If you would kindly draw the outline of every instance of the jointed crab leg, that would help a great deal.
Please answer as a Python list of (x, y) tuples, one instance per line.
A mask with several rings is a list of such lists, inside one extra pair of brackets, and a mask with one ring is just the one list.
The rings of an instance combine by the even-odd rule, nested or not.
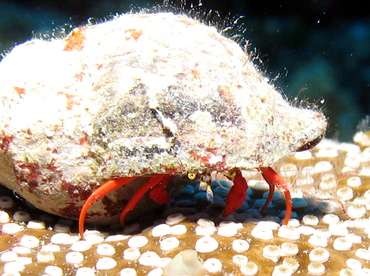
[(227, 176), (234, 184), (230, 190), (226, 198), (226, 205), (223, 212), (223, 216), (227, 216), (236, 210), (241, 207), (245, 200), (247, 193), (248, 186), (246, 181), (241, 172), (239, 169), (233, 169), (232, 172), (236, 174), (233, 176)]
[[(262, 175), (267, 182), (270, 186), (270, 190), (272, 185), (276, 185), (284, 192), (286, 203), (286, 213), (284, 219), (282, 223), (283, 225), (287, 225), (291, 217), (292, 211), (292, 201), (289, 189), (288, 188), (284, 179), (273, 170), (272, 168), (268, 167), (260, 167), (259, 169)], [(270, 199), (270, 193), (268, 198), (265, 204), (267, 203), (267, 205), (271, 202), (272, 196)]]
[[(122, 226), (125, 224), (125, 219), (128, 213), (133, 210), (141, 198), (149, 191), (150, 198), (157, 202), (162, 204), (171, 202), (165, 187), (171, 179), (170, 175), (161, 174), (151, 175), (148, 181), (142, 184), (127, 204), (120, 216), (120, 222)], [(241, 207), (246, 197), (248, 186), (246, 181), (239, 169), (233, 169), (227, 177), (232, 180), (234, 184), (227, 195), (225, 208), (223, 212), (223, 216), (227, 216), (236, 210)], [(264, 211), (272, 200), (275, 186), (276, 184), (284, 193), (286, 201), (286, 213), (282, 224), (286, 225), (291, 217), (292, 211), (292, 202), (290, 192), (284, 179), (279, 175), (270, 167), (260, 167), (259, 169), (262, 175), (269, 185), (270, 189), (268, 197), (261, 211)], [(108, 193), (135, 180), (137, 177), (124, 177), (107, 181), (91, 194), (82, 207), (79, 218), (79, 232), (82, 238), (84, 230), (84, 223), (87, 215), (87, 211), (94, 202)]]
[(137, 178), (139, 177), (126, 177), (124, 178), (113, 179), (106, 182), (100, 186), (93, 192), (85, 202), (80, 212), (79, 219), (79, 232), (81, 237), (83, 236), (84, 230), (84, 225), (87, 214), (87, 212), (90, 207), (94, 202), (110, 192), (131, 182)]
[(274, 195), (275, 188), (275, 184), (273, 183), (271, 183), (267, 182), (269, 186), (269, 193), (267, 198), (264, 204), (260, 210), (260, 213), (264, 212), (272, 200)]
[[(122, 212), (120, 216), (120, 223), (124, 226), (124, 221), (126, 216), (129, 211), (133, 210), (138, 202), (147, 191), (150, 190), (150, 197), (157, 202), (162, 204), (171, 202), (167, 192), (165, 188), (171, 177), (170, 175), (159, 174), (157, 175), (152, 175), (147, 182), (144, 183), (135, 193)], [(79, 218), (79, 233), (82, 238), (84, 231), (84, 224), (87, 214), (89, 207), (98, 199), (110, 192), (133, 181), (139, 177), (127, 177), (125, 178), (121, 178), (109, 180), (92, 193), (89, 197), (85, 202), (81, 210)]]
[(125, 224), (125, 220), (126, 216), (130, 211), (134, 209), (136, 205), (148, 190), (152, 189), (150, 192), (150, 197), (155, 201), (162, 204), (166, 203), (170, 203), (170, 199), (167, 192), (165, 188), (169, 181), (171, 177), (170, 175), (158, 174), (159, 175), (154, 175), (150, 177), (148, 181), (143, 184), (135, 193), (131, 199), (127, 204), (122, 212), (120, 216), (120, 222), (123, 227)]

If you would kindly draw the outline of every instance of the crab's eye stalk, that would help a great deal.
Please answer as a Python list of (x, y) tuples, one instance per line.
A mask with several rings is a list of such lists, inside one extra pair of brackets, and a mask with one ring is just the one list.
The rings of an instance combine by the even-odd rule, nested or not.
[(231, 169), (231, 171), (230, 169), (226, 175), (227, 177), (232, 179), (233, 178), (236, 176), (236, 172), (235, 169)]
[(194, 180), (197, 176), (197, 173), (195, 172), (189, 172), (188, 175), (187, 175), (190, 180)]
[(298, 149), (297, 148), (296, 152), (305, 151), (313, 148), (322, 140), (323, 136), (324, 135), (320, 135), (320, 136), (309, 142), (305, 144)]

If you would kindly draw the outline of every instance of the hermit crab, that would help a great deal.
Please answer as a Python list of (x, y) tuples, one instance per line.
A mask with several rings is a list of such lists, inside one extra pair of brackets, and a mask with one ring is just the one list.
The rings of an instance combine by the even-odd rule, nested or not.
[(270, 195), (263, 210), (271, 200), (275, 185), (282, 189), (286, 198), (286, 214), (283, 225), (289, 220), (292, 207), (290, 193), (284, 181), (270, 166), (289, 153), (314, 147), (324, 135), (327, 123), (324, 115), (318, 111), (291, 106), (256, 68), (250, 55), (235, 42), (221, 35), (216, 29), (186, 16), (164, 13), (151, 13), (123, 14), (103, 23), (75, 28), (68, 36), (46, 40), (34, 39), (14, 48), (0, 63), (0, 182), (24, 197), (35, 206), (48, 212), (79, 220), (79, 229), (82, 236), (85, 222), (109, 223), (117, 219), (119, 209), (123, 208), (120, 218), (122, 224), (144, 194), (159, 203), (169, 202), (168, 187), (176, 185), (188, 177), (210, 184), (212, 171), (222, 173), (234, 183), (226, 199), (226, 205), (223, 215), (228, 215), (240, 207), (244, 201), (248, 186), (240, 170), (258, 169), (270, 185)]

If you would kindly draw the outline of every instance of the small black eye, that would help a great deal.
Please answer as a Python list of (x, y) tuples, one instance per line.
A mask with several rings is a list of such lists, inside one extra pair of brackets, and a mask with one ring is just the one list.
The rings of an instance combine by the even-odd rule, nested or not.
[(295, 151), (298, 152), (308, 150), (313, 148), (322, 140), (323, 136), (322, 134), (321, 136), (320, 136), (309, 142), (305, 144)]

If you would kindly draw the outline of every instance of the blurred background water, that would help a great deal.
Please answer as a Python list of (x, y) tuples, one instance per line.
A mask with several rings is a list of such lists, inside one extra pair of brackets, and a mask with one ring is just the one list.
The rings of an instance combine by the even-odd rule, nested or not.
[[(255, 49), (262, 62), (260, 67), (266, 75), (275, 80), (275, 84), (292, 100), (296, 97), (318, 103), (328, 117), (330, 123), (327, 136), (342, 141), (350, 141), (358, 124), (370, 111), (370, 8), (353, 1), (331, 0), (310, 0), (306, 1), (284, 0), (202, 0), (202, 5), (198, 8), (199, 0), (187, 0), (185, 6), (186, 10), (195, 5), (200, 14), (206, 14), (208, 10), (218, 11), (220, 17), (212, 16), (213, 21), (238, 16), (245, 16), (239, 20), (239, 30), (245, 39), (250, 40), (250, 49)], [(54, 1), (40, 0), (0, 0), (0, 51), (5, 54), (14, 46), (42, 33), (57, 33), (60, 27), (69, 29), (73, 26), (84, 24), (89, 18), (100, 20), (112, 15), (129, 11), (133, 8), (150, 7), (163, 2), (152, 0), (122, 1), (109, 0), (101, 1), (58, 0)], [(177, 4), (181, 1), (172, 0)]]

